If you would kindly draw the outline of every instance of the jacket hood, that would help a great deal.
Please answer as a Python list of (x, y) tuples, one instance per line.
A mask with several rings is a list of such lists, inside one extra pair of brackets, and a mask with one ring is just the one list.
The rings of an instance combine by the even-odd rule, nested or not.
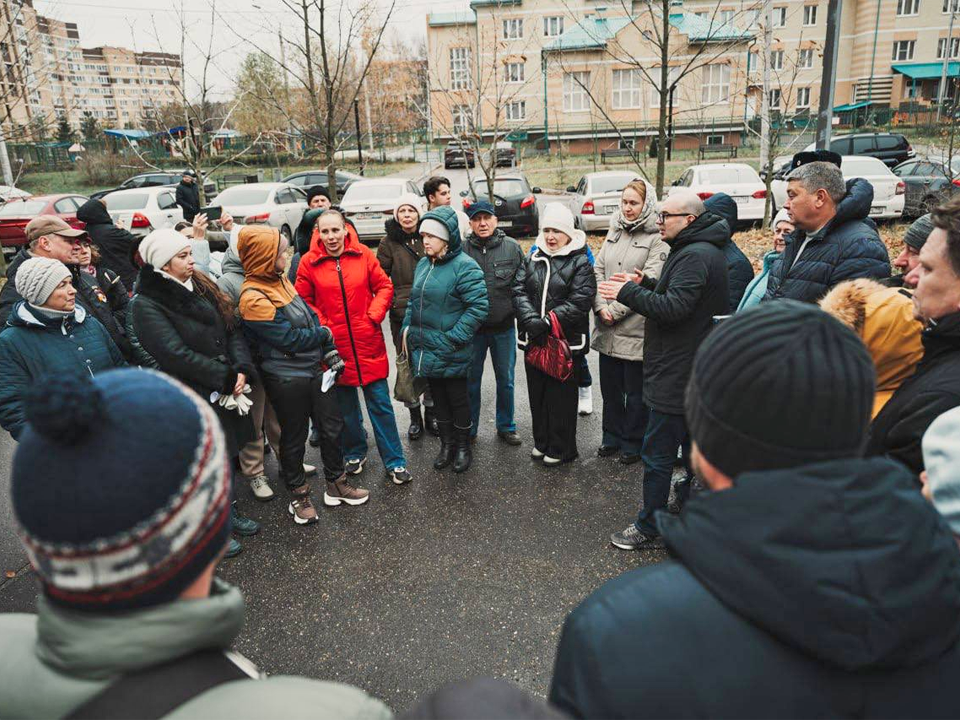
[(674, 250), (696, 242), (704, 242), (712, 244), (722, 249), (726, 243), (730, 241), (731, 234), (729, 225), (722, 217), (708, 210), (698, 217), (672, 240), (664, 240)]
[(768, 251), (763, 257), (762, 262), (762, 266), (763, 270), (768, 270), (772, 267), (774, 263), (782, 257), (782, 252), (772, 251)]
[(105, 224), (114, 224), (105, 206), (99, 200), (91, 199), (82, 205), (77, 212), (77, 218), (88, 225)]
[[(658, 202), (655, 188), (648, 181), (643, 180), (646, 190), (645, 202), (640, 214), (635, 222), (637, 227), (632, 232), (641, 231), (647, 233), (660, 233), (656, 223)], [(621, 210), (619, 208), (614, 212), (611, 222), (611, 227), (619, 227), (621, 223), (630, 225), (631, 223), (623, 218)]]
[(873, 186), (866, 180), (862, 178), (855, 178), (846, 181), (847, 194), (836, 206), (836, 215), (831, 222), (831, 227), (853, 220), (864, 220), (868, 218), (874, 195)]
[(236, 251), (233, 247), (229, 247), (225, 252), (221, 262), (221, 275), (234, 274), (244, 275), (244, 268)]
[(64, 320), (71, 320), (77, 323), (83, 323), (87, 316), (87, 311), (77, 302), (72, 316), (51, 318), (40, 315), (23, 299), (14, 304), (10, 314), (7, 319), (7, 325), (14, 327), (30, 327), (40, 329), (60, 327)]
[(280, 234), (277, 229), (258, 225), (247, 225), (242, 228), (238, 235), (237, 250), (244, 273), (244, 280), (241, 291), (254, 289), (267, 296), (276, 307), (282, 307), (293, 301), (296, 293), (285, 272), (279, 273), (275, 269), (280, 243)]
[(955, 644), (960, 633), (960, 553), (946, 523), (917, 490), (915, 479), (906, 468), (891, 459), (842, 459), (783, 470), (742, 474), (731, 489), (693, 497), (679, 517), (659, 515), (659, 525), (669, 548), (721, 602), (774, 637), (827, 665), (849, 671), (916, 666), (936, 658)]
[(440, 206), (421, 215), (421, 223), (428, 218), (436, 220), (444, 224), (448, 231), (449, 239), (447, 252), (443, 259), (444, 262), (462, 251), (462, 242), (459, 227), (459, 220), (455, 211), (450, 206)]
[(704, 203), (707, 210), (723, 218), (727, 223), (731, 231), (736, 230), (738, 219), (738, 209), (737, 204), (728, 194), (721, 192), (713, 195), (707, 199)]
[(310, 249), (314, 227), (318, 218), (326, 211), (322, 208), (308, 209), (303, 215), (295, 234), (295, 252), (300, 253), (301, 256), (307, 253)]

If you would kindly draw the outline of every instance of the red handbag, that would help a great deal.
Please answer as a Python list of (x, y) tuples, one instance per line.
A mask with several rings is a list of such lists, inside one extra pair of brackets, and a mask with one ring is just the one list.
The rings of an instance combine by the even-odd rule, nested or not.
[(573, 361), (572, 352), (555, 313), (551, 311), (548, 316), (551, 326), (545, 342), (539, 345), (528, 345), (525, 354), (525, 362), (549, 376), (562, 382), (570, 378), (573, 372)]

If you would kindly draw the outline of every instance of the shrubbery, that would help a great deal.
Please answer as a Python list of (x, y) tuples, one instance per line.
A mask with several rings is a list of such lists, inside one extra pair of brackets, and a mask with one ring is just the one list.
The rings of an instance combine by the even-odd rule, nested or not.
[(89, 152), (78, 158), (75, 164), (80, 177), (86, 185), (117, 185), (131, 176), (147, 170), (145, 166), (136, 162), (134, 158), (120, 156), (113, 154), (98, 152)]

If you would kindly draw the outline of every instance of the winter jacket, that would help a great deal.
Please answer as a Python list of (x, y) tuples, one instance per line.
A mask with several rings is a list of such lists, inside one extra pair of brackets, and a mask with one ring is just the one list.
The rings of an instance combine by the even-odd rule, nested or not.
[(941, 414), (960, 405), (960, 311), (931, 322), (922, 333), (924, 353), (914, 375), (903, 382), (873, 421), (866, 451), (867, 455), (884, 455), (897, 459), (918, 475), (924, 468), (921, 444), (922, 437), (931, 423)]
[(913, 374), (923, 355), (921, 335), (923, 326), (913, 315), (914, 306), (909, 294), (868, 279), (859, 279), (841, 283), (833, 288), (819, 303), (821, 308), (854, 330), (864, 343), (874, 363), (877, 381), (872, 417), (876, 417), (900, 385)]
[(385, 222), (386, 234), (377, 248), (377, 258), (394, 287), (394, 297), (390, 313), (391, 320), (395, 322), (403, 322), (417, 265), (425, 254), (422, 241), (418, 231), (406, 234), (395, 219), (391, 218)]
[(498, 228), (490, 237), (484, 240), (477, 237), (472, 233), (468, 234), (464, 243), (464, 252), (477, 262), (484, 274), (490, 307), (487, 318), (481, 327), (480, 332), (495, 333), (514, 328), (515, 314), (513, 303), (513, 282), (518, 268), (524, 261), (524, 255), (519, 243)]
[(339, 257), (330, 256), (323, 244), (318, 238), (300, 263), (295, 286), (298, 293), (317, 315), (321, 324), (332, 331), (337, 349), (346, 366), (336, 383), (343, 386), (363, 386), (389, 377), (389, 363), (381, 325), (392, 303), (394, 288), (372, 251), (360, 242), (352, 226), (347, 226), (344, 250)]
[(745, 289), (741, 300), (739, 304), (736, 308), (737, 312), (741, 311), (759, 304), (762, 300), (766, 293), (767, 285), (770, 273), (775, 264), (782, 256), (782, 252), (770, 251), (764, 255), (762, 262), (762, 270), (750, 282)]
[[(139, 610), (103, 616), (61, 609), (41, 596), (37, 602), (37, 614), (8, 613), (0, 616), (0, 710), (0, 718), (62, 718), (97, 694), (118, 677), (207, 649), (228, 649), (242, 630), (244, 609), (240, 592), (215, 576), (209, 598), (181, 600)], [(310, 709), (305, 713), (320, 720), (387, 720), (392, 714), (382, 703), (356, 688), (343, 684), (282, 675), (265, 678), (246, 660), (255, 679), (231, 681), (207, 690), (164, 717), (170, 720), (289, 717), (293, 708)]]
[[(615, 273), (633, 272), (634, 268), (639, 268), (645, 276), (658, 277), (671, 248), (663, 240), (656, 225), (657, 201), (652, 187), (648, 187), (645, 204), (633, 230), (629, 231), (621, 228), (619, 211), (612, 217), (606, 238), (597, 255), (594, 271), (597, 283), (607, 280)], [(629, 361), (643, 361), (645, 319), (617, 301), (608, 301), (596, 294), (593, 303), (593, 308), (596, 315), (591, 346), (601, 354)], [(605, 325), (598, 315), (602, 309), (608, 309), (615, 321), (612, 326)]]
[(200, 202), (198, 181), (195, 181), (188, 185), (182, 181), (176, 186), (175, 197), (176, 204), (182, 209), (184, 220), (191, 223), (200, 209)]
[(240, 293), (244, 278), (244, 270), (235, 249), (229, 248), (225, 253), (221, 265), (221, 275), (216, 281), (218, 286), (226, 295), (232, 299), (235, 305), (239, 304)]
[(22, 397), (25, 390), (47, 375), (63, 375), (69, 373), (89, 373), (93, 375), (127, 364), (103, 326), (79, 304), (71, 316), (53, 318), (42, 314), (22, 300), (15, 305), (0, 339), (0, 425), (17, 440), (25, 422), (22, 405)]
[(473, 359), (472, 340), (487, 317), (489, 304), (483, 272), (477, 263), (463, 251), (456, 212), (443, 205), (425, 213), (423, 219), (430, 218), (445, 223), (450, 235), (446, 253), (440, 258), (422, 258), (417, 265), (401, 332), (407, 332), (407, 343), (414, 376), (428, 378), (467, 378)]
[(643, 284), (627, 283), (621, 290), (616, 300), (646, 318), (644, 349), (644, 380), (643, 393), (646, 404), (661, 413), (682, 415), (684, 411), (684, 395), (696, 351), (714, 325), (714, 316), (727, 314), (729, 308), (728, 271), (722, 249), (729, 240), (729, 228), (725, 220), (707, 210), (668, 243), (670, 250), (658, 280), (644, 278)]
[[(659, 527), (674, 560), (631, 571), (604, 584), (568, 616), (561, 635), (549, 700), (577, 718), (888, 718), (953, 717), (960, 706), (960, 644), (960, 553), (944, 521), (916, 489), (912, 476), (896, 463), (881, 459), (845, 459), (789, 469), (740, 475), (731, 489), (691, 497), (681, 516), (659, 516)], [(638, 647), (651, 662), (638, 662)]]
[(724, 245), (723, 250), (727, 264), (728, 274), (729, 307), (731, 312), (738, 307), (748, 285), (754, 277), (754, 270), (750, 261), (732, 238), (732, 233), (736, 231), (738, 222), (738, 209), (737, 204), (728, 194), (720, 192), (713, 195), (706, 200), (704, 204), (707, 209), (725, 219), (730, 227), (731, 235), (729, 242)]
[(133, 290), (138, 271), (133, 259), (141, 240), (126, 230), (116, 227), (102, 201), (91, 199), (78, 209), (77, 218), (86, 224), (85, 229), (93, 244), (97, 246), (101, 255), (101, 266), (118, 274), (124, 286), (129, 290)]
[[(103, 325), (125, 358), (133, 362), (134, 356), (125, 331), (126, 314), (129, 298), (124, 287), (115, 274), (108, 270), (102, 268), (98, 274), (114, 278), (110, 286), (104, 288), (95, 276), (81, 271), (77, 265), (68, 265), (73, 284), (77, 292), (76, 302)], [(0, 323), (5, 323), (14, 305), (23, 300), (16, 289), (15, 278), (20, 265), (32, 256), (25, 247), (14, 258), (7, 267), (6, 276), (7, 280), (0, 292)]]
[(890, 263), (888, 251), (880, 239), (874, 223), (868, 217), (874, 193), (872, 185), (862, 178), (847, 180), (847, 195), (837, 204), (836, 215), (810, 241), (797, 258), (807, 234), (798, 228), (787, 239), (782, 261), (770, 273), (765, 301), (780, 298), (789, 298), (807, 302), (817, 302), (831, 288), (843, 280), (861, 278), (882, 279), (890, 277)]

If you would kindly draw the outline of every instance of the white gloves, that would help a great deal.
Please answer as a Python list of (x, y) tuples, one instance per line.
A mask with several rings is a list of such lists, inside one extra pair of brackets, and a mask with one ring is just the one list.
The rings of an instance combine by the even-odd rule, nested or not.
[(238, 395), (221, 395), (213, 401), (226, 409), (235, 411), (242, 416), (248, 415), (252, 406), (252, 402), (247, 396), (251, 391), (250, 385), (246, 384), (243, 389), (242, 393)]

